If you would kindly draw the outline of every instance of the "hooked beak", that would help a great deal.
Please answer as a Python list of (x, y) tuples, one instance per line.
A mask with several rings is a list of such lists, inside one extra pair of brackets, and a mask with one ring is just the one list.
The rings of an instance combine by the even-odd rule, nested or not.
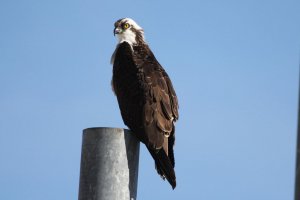
[(114, 36), (117, 34), (119, 34), (123, 31), (119, 28), (117, 26), (114, 30)]

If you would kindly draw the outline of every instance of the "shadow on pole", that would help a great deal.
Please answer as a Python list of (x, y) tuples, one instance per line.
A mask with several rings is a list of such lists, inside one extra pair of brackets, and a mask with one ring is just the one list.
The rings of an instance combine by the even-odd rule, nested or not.
[(139, 158), (139, 141), (131, 134), (129, 130), (116, 128), (90, 128), (83, 130), (83, 135), (81, 161), (79, 191), (79, 200), (135, 200), (137, 195), (138, 170)]

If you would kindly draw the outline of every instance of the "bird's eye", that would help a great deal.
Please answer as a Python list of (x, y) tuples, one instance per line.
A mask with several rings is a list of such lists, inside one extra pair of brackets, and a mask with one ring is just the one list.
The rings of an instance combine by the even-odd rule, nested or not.
[(125, 29), (129, 28), (129, 24), (127, 23), (124, 24), (124, 29)]

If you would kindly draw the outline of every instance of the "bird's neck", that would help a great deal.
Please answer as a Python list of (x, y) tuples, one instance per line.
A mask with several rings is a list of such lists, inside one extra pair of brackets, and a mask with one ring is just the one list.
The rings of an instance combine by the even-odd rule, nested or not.
[(125, 42), (129, 43), (131, 46), (132, 47), (137, 45), (138, 46), (143, 45), (141, 44), (146, 43), (144, 39), (144, 35), (143, 31), (139, 31), (134, 29), (130, 30), (129, 30), (122, 34), (119, 34), (117, 35), (119, 42), (118, 42), (119, 44)]
[(144, 42), (142, 43), (137, 43), (137, 44), (132, 46), (133, 54), (138, 57), (136, 58), (143, 59), (147, 59), (152, 56), (152, 53), (148, 45), (146, 45), (148, 44)]

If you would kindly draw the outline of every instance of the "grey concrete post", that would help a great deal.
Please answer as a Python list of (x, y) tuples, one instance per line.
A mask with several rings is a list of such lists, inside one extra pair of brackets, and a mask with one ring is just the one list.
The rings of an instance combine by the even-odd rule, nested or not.
[(82, 131), (83, 133), (80, 176), (79, 191), (79, 200), (135, 200), (137, 193), (138, 172), (139, 154), (139, 141), (127, 130), (116, 128), (89, 128)]

